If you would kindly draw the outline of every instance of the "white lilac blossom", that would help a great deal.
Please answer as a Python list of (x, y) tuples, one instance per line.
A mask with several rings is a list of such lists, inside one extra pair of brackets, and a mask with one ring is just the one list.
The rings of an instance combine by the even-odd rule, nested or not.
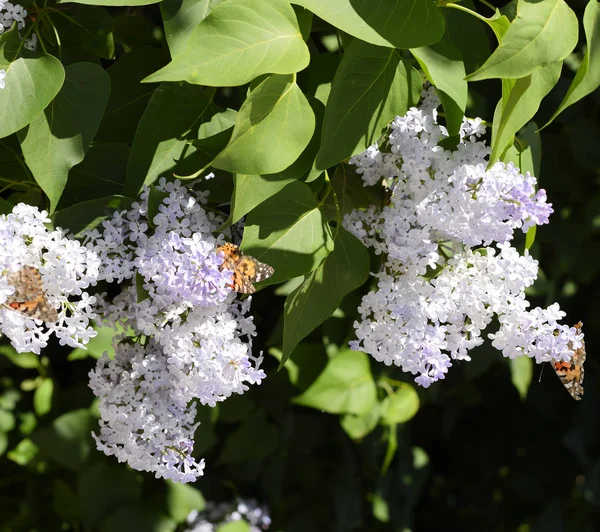
[(6, 72), (4, 69), (0, 69), (0, 89), (4, 89), (6, 86), (6, 82), (5, 80), (6, 76)]
[(25, 17), (27, 17), (27, 11), (21, 5), (8, 2), (0, 2), (0, 34), (12, 27), (15, 22), (17, 23), (17, 28), (19, 31), (23, 29), (25, 25)]
[(268, 508), (264, 505), (259, 505), (255, 499), (249, 498), (237, 498), (235, 501), (218, 503), (207, 501), (204, 511), (192, 510), (186, 519), (187, 525), (184, 532), (216, 532), (221, 525), (232, 522), (242, 521), (248, 524), (250, 532), (259, 532), (270, 529), (271, 519)]
[(110, 324), (132, 330), (138, 339), (147, 338), (142, 344), (125, 337), (117, 346), (114, 361), (105, 355), (90, 374), (90, 387), (100, 399), (101, 431), (95, 438), (100, 449), (137, 469), (155, 472), (156, 476), (183, 482), (193, 481), (202, 474), (204, 463), (195, 461), (192, 455), (196, 403), (213, 406), (235, 393), (241, 394), (266, 377), (260, 366), (263, 357), (252, 357), (252, 336), (256, 335), (253, 320), (247, 316), (252, 299), (238, 300), (230, 287), (231, 271), (219, 271), (223, 258), (215, 249), (223, 241), (211, 234), (223, 221), (204, 210), (205, 195), (185, 188), (179, 182), (169, 183), (163, 177), (154, 191), (164, 196), (153, 218), (148, 220), (148, 199), (151, 191), (145, 187), (140, 200), (127, 211), (117, 212), (97, 230), (89, 232), (87, 244), (103, 260), (101, 279), (124, 284), (123, 289), (111, 302), (101, 300), (98, 313)]
[(24, 43), (24, 47), (28, 50), (32, 51), (36, 51), (37, 49), (38, 38), (36, 33), (32, 33), (30, 37), (26, 39)]
[[(0, 35), (11, 28), (16, 21), (18, 31), (20, 32), (25, 27), (26, 23), (25, 19), (29, 13), (21, 5), (8, 2), (4, 2), (0, 1)], [(29, 38), (25, 39), (24, 46), (27, 50), (36, 51), (37, 47), (38, 38), (36, 33), (33, 33)], [(0, 83), (0, 88), (4, 88), (3, 83)]]
[[(0, 334), (7, 336), (18, 352), (33, 352), (39, 355), (53, 333), (62, 345), (82, 347), (97, 334), (89, 324), (95, 316), (92, 306), (97, 301), (84, 290), (97, 281), (100, 262), (95, 253), (80, 245), (78, 241), (67, 237), (60, 227), (50, 232), (44, 224), (50, 221), (45, 211), (40, 211), (35, 207), (20, 203), (14, 207), (11, 214), (0, 216), (0, 303)], [(42, 279), (43, 289), (50, 306), (58, 310), (58, 321), (46, 324), (3, 306), (15, 289), (8, 281), (9, 275), (19, 270), (24, 266), (31, 266), (39, 270)]]
[(479, 138), (486, 132), (482, 121), (464, 119), (460, 131), (460, 141), (455, 151), (444, 150), (438, 143), (448, 136), (445, 128), (437, 123), (437, 100), (432, 88), (426, 91), (421, 108), (411, 108), (404, 117), (398, 117), (392, 122), (387, 140), (390, 152), (382, 153), (376, 144), (351, 159), (367, 187), (382, 181), (391, 193), (389, 205), (354, 211), (344, 217), (344, 226), (385, 259), (382, 269), (377, 275), (377, 289), (365, 295), (359, 308), (361, 319), (355, 323), (357, 340), (350, 343), (354, 349), (362, 350), (388, 365), (394, 364), (418, 377), (414, 380), (425, 387), (444, 377), (453, 360), (470, 360), (468, 352), (483, 341), (482, 332), (496, 316), (500, 330), (488, 335), (493, 345), (509, 358), (524, 355), (541, 362), (569, 359), (584, 337), (575, 329), (557, 322), (565, 316), (556, 303), (546, 309), (530, 309), (524, 292), (537, 278), (538, 264), (526, 253), (521, 256), (510, 244), (516, 229), (526, 232), (532, 226), (547, 223), (552, 210), (543, 190), (535, 191), (536, 179), (528, 173), (523, 176), (513, 164), (496, 163), (487, 169), (488, 146)]

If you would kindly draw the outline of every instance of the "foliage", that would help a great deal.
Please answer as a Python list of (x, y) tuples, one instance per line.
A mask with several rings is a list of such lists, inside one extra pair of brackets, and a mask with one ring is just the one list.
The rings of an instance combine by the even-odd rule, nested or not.
[[(98, 405), (88, 387), (88, 374), (104, 351), (111, 352), (115, 331), (96, 323), (99, 334), (83, 350), (52, 344), (40, 355), (17, 353), (5, 341), (0, 347), (0, 530), (183, 530), (186, 516), (207, 501), (233, 500), (238, 495), (254, 497), (270, 507), (274, 531), (433, 530), (448, 526), (463, 530), (595, 530), (600, 516), (600, 441), (597, 436), (598, 365), (589, 349), (583, 402), (573, 402), (548, 367), (541, 377), (529, 359), (505, 360), (487, 344), (474, 350), (471, 362), (457, 363), (447, 378), (423, 390), (401, 371), (348, 348), (361, 297), (373, 288), (382, 257), (372, 254), (340, 224), (347, 212), (386, 200), (363, 183), (347, 160), (380, 139), (393, 119), (418, 103), (424, 81), (436, 86), (448, 135), (445, 148), (455, 147), (463, 115), (486, 119), (491, 133), (491, 162), (508, 161), (537, 176), (555, 210), (549, 226), (531, 230), (519, 244), (539, 260), (542, 274), (528, 294), (535, 307), (559, 300), (572, 322), (584, 321), (588, 348), (596, 344), (598, 274), (599, 170), (600, 3), (594, 0), (515, 0), (497, 9), (486, 1), (412, 0), (87, 0), (70, 3), (30, 3), (25, 28), (14, 26), (0, 34), (0, 67), (7, 87), (0, 89), (0, 214), (22, 202), (48, 210), (54, 224), (77, 236), (135, 202), (143, 186), (155, 185), (163, 175), (209, 192), (207, 209), (222, 214), (220, 233), (235, 234), (244, 219), (241, 250), (276, 269), (273, 276), (260, 284), (251, 309), (258, 330), (253, 350), (265, 352), (265, 382), (212, 407), (198, 407), (195, 457), (206, 457), (206, 474), (195, 483), (182, 486), (135, 471), (97, 451), (90, 432), (98, 430)], [(164, 197), (150, 197), (148, 210), (158, 206)], [(23, 45), (36, 34), (37, 51)], [(214, 179), (194, 181), (212, 170)], [(98, 293), (112, 290), (106, 283), (97, 286)]]

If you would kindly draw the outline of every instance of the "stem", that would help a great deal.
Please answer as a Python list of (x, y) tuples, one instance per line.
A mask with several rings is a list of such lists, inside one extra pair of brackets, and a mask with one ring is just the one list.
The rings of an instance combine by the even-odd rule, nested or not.
[(317, 206), (317, 208), (321, 208), (324, 204), (328, 197), (332, 189), (332, 186), (330, 180), (328, 179), (327, 172), (325, 172), (326, 178), (325, 177), (326, 185), (326, 190), (322, 198), (319, 202)]
[[(56, 27), (51, 18), (50, 16), (46, 17), (48, 22), (51, 26), (54, 33), (56, 39), (59, 56), (59, 58), (61, 58), (62, 52), (62, 47), (60, 38), (59, 33)], [(41, 42), (42, 41), (41, 36), (42, 35), (38, 34), (38, 38)]]
[(490, 9), (495, 12), (497, 8), (486, 0), (479, 0), (480, 4), (481, 3)]
[(337, 194), (330, 180), (329, 175), (327, 171), (325, 171), (325, 180), (328, 185), (332, 195), (336, 211), (336, 231), (334, 236), (334, 240), (337, 235), (341, 226), (342, 222), (341, 210), (340, 210), (338, 198)]
[(447, 3), (440, 6), (441, 7), (452, 8), (460, 10), (469, 14), (487, 23), (489, 22), (487, 18), (474, 11), (467, 8), (461, 5), (460, 5), (453, 3)]

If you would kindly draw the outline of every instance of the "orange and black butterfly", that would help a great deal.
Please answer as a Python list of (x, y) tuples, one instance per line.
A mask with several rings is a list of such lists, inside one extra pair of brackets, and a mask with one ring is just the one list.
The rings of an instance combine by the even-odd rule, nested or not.
[(259, 282), (272, 276), (275, 270), (272, 267), (248, 255), (244, 255), (239, 248), (239, 247), (231, 243), (227, 243), (218, 246), (216, 251), (222, 253), (224, 257), (223, 262), (220, 267), (221, 270), (226, 269), (232, 271), (232, 279), (231, 288), (239, 293), (250, 294), (256, 292), (253, 283)]
[(42, 279), (39, 270), (32, 266), (24, 266), (16, 272), (8, 275), (8, 283), (16, 289), (13, 294), (9, 296), (3, 306), (31, 318), (38, 319), (47, 322), (56, 322), (58, 319), (58, 314), (55, 308), (49, 302), (43, 289)]
[[(554, 368), (561, 381), (567, 390), (574, 399), (580, 400), (584, 392), (582, 385), (584, 377), (584, 369), (583, 365), (586, 359), (585, 345), (583, 341), (581, 347), (575, 350), (571, 359), (569, 362), (554, 362)], [(582, 323), (580, 322), (573, 327), (579, 330), (582, 328)]]

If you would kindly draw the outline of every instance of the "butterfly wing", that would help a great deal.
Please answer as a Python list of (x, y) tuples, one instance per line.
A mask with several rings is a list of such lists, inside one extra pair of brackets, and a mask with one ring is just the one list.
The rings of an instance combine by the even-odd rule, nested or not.
[(252, 294), (256, 290), (253, 283), (259, 282), (273, 275), (274, 269), (270, 266), (248, 255), (244, 255), (238, 247), (231, 243), (227, 243), (217, 247), (217, 252), (221, 252), (224, 257), (221, 269), (227, 269), (232, 271), (232, 281), (231, 288), (236, 291), (243, 294)]
[(270, 266), (257, 260), (254, 257), (243, 255), (237, 265), (234, 275), (234, 279), (238, 281), (237, 285), (234, 284), (236, 291), (246, 294), (250, 294), (255, 292), (254, 284), (268, 278), (273, 275), (274, 269)]
[(24, 266), (16, 272), (8, 276), (8, 283), (15, 288), (14, 293), (8, 297), (4, 305), (5, 307), (34, 319), (39, 319), (46, 322), (54, 322), (58, 320), (58, 313), (52, 306), (44, 293), (42, 279), (38, 269), (31, 266)]
[[(579, 349), (574, 350), (573, 356), (569, 362), (554, 362), (554, 368), (561, 381), (566, 389), (575, 400), (580, 400), (584, 392), (582, 384), (584, 377), (584, 363), (586, 359), (585, 345), (583, 341)], [(581, 329), (582, 324), (578, 323), (575, 327)]]

